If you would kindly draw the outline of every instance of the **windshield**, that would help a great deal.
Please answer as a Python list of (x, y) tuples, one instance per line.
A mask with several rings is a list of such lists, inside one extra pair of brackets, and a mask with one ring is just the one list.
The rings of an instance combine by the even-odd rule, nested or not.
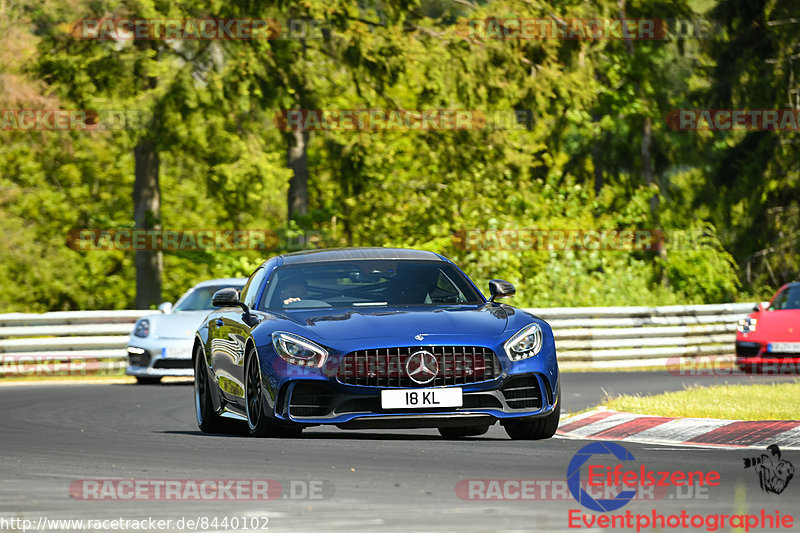
[(277, 309), (377, 306), (458, 304), (483, 304), (483, 299), (461, 272), (449, 263), (438, 261), (353, 260), (280, 267), (274, 273), (264, 297), (262, 308)]
[(241, 290), (242, 285), (214, 285), (195, 288), (191, 289), (185, 294), (181, 298), (176, 304), (173, 311), (192, 311), (211, 310), (215, 309), (212, 304), (212, 297), (214, 293), (224, 288), (232, 287)]
[(795, 285), (786, 288), (775, 297), (769, 308), (771, 310), (777, 310), (800, 309), (800, 285)]

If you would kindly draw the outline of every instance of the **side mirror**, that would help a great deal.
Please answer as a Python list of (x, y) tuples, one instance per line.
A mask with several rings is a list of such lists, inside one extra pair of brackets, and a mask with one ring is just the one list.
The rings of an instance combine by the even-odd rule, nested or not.
[(216, 307), (228, 307), (240, 305), (239, 298), (239, 292), (233, 288), (224, 288), (216, 292), (212, 297), (212, 305)]
[(158, 310), (164, 314), (168, 314), (172, 311), (172, 307), (173, 307), (171, 302), (164, 302), (158, 306)]
[(761, 302), (759, 302), (753, 307), (753, 311), (756, 312), (763, 312), (764, 310), (763, 306)]
[(250, 325), (250, 320), (253, 324), (257, 323), (257, 318), (251, 312), (248, 306), (242, 302), (239, 301), (239, 291), (233, 288), (224, 288), (216, 292), (212, 297), (212, 305), (216, 307), (241, 307), (244, 312), (246, 322)]
[(515, 288), (510, 282), (503, 280), (496, 279), (489, 282), (490, 297), (490, 301), (493, 302), (498, 298), (505, 298), (515, 296)]

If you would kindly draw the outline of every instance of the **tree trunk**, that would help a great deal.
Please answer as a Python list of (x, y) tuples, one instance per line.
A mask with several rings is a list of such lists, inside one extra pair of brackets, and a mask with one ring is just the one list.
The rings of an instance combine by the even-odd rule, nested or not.
[[(651, 152), (652, 133), (651, 118), (645, 115), (642, 133), (641, 151), (642, 163), (642, 172), (645, 183), (648, 187), (653, 183), (653, 176)], [(658, 214), (659, 199), (657, 194), (654, 194), (650, 200), (651, 213), (655, 222), (658, 223), (659, 219)]]
[(290, 181), (288, 195), (288, 219), (291, 220), (299, 215), (306, 215), (308, 212), (308, 202), (309, 198), (308, 189), (308, 182), (309, 176), (307, 150), (309, 135), (308, 131), (294, 130), (290, 134), (287, 151), (287, 165), (292, 171), (292, 175)]
[(599, 163), (601, 147), (599, 140), (594, 142), (593, 150), (594, 178), (594, 185), (595, 197), (599, 196), (604, 185), (603, 170)]
[[(141, 139), (134, 149), (135, 169), (135, 181), (133, 195), (135, 229), (161, 229), (160, 216), (159, 155), (152, 140)], [(161, 251), (136, 250), (135, 254), (136, 280), (136, 299), (135, 304), (137, 309), (146, 309), (161, 303), (163, 260)]]
[[(646, 185), (650, 186), (654, 181), (654, 176), (651, 153), (652, 135), (652, 126), (650, 117), (645, 115), (642, 131), (641, 151), (642, 165), (642, 174)], [(652, 218), (656, 231), (661, 232), (659, 210), (659, 202), (658, 193), (654, 193), (650, 200), (650, 208)], [(626, 38), (625, 43), (628, 53), (633, 61), (635, 58), (635, 51), (633, 43), (630, 38)], [(657, 248), (659, 256), (664, 262), (667, 258), (667, 251), (663, 242), (660, 242)], [(666, 269), (662, 266), (660, 269), (660, 276), (662, 285), (666, 287), (669, 283)], [(619, 15), (622, 20), (626, 20), (625, 7), (625, 0), (618, 0)], [(644, 101), (641, 88), (637, 80), (634, 83), (635, 93)]]
[[(595, 197), (599, 196), (604, 185), (603, 167), (601, 163), (601, 160), (603, 148), (602, 144), (606, 137), (601, 133), (594, 138), (592, 149), (592, 160), (594, 176), (594, 185)], [(597, 125), (601, 119), (594, 112), (592, 115), (592, 124)], [(597, 129), (600, 129), (598, 125)]]
[[(649, 187), (654, 181), (654, 175), (652, 167), (651, 149), (652, 135), (651, 119), (645, 115), (642, 136), (641, 152), (643, 167), (643, 175), (646, 183)], [(659, 207), (659, 198), (658, 193), (654, 193), (650, 199), (650, 208), (656, 231), (663, 235), (662, 229), (660, 224)], [(667, 257), (667, 252), (664, 240), (660, 237), (661, 241), (657, 247), (657, 252), (662, 261), (666, 263)], [(669, 287), (669, 280), (666, 269), (662, 264), (660, 271), (661, 284), (665, 287)]]

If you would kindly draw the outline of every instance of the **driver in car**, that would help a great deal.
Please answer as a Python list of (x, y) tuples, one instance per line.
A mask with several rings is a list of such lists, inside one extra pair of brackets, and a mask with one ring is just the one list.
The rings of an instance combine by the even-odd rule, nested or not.
[(285, 306), (293, 302), (300, 301), (307, 296), (307, 288), (305, 282), (298, 280), (293, 280), (286, 284), (281, 291), (280, 296)]

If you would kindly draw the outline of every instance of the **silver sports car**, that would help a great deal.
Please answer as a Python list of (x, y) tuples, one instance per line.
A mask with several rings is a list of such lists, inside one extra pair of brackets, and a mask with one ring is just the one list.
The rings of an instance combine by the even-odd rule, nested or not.
[(214, 309), (212, 305), (212, 295), (219, 290), (226, 288), (242, 289), (246, 282), (247, 278), (228, 278), (204, 281), (194, 286), (177, 301), (174, 307), (167, 301), (159, 306), (159, 312), (144, 316), (137, 321), (131, 334), (127, 348), (128, 364), (126, 374), (136, 377), (137, 381), (144, 384), (159, 382), (163, 376), (193, 376), (192, 355), (193, 335), (210, 311)]

